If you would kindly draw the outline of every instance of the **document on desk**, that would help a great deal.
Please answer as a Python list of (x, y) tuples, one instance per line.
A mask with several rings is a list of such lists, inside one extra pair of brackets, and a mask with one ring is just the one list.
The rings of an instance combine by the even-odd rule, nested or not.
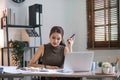
[(15, 74), (44, 74), (42, 73), (49, 74), (53, 73), (56, 74), (70, 74), (74, 72), (64, 71), (61, 69), (52, 69), (38, 68), (30, 67), (26, 67), (22, 69), (17, 69), (17, 66), (4, 66), (3, 68), (5, 68), (2, 70), (6, 73)]
[(17, 68), (16, 70), (17, 66), (4, 66), (3, 69), (4, 74), (5, 73), (9, 73), (18, 74), (22, 73), (21, 70), (17, 70)]

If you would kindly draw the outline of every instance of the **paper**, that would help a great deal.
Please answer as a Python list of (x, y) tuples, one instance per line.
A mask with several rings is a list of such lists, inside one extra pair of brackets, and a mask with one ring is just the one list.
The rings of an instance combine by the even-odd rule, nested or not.
[(22, 69), (17, 69), (17, 66), (4, 66), (3, 68), (5, 69), (3, 70), (5, 73), (18, 74), (44, 74), (42, 73), (49, 74), (53, 73), (56, 74), (64, 74), (62, 73), (66, 74), (64, 73), (68, 74), (71, 74), (72, 72), (63, 71), (62, 69), (52, 69), (38, 68), (30, 67), (26, 67)]
[(18, 74), (22, 72), (20, 70), (16, 70), (17, 67), (16, 66), (12, 66), (8, 67), (9, 66), (4, 66), (3, 69), (4, 72), (7, 73), (13, 73)]

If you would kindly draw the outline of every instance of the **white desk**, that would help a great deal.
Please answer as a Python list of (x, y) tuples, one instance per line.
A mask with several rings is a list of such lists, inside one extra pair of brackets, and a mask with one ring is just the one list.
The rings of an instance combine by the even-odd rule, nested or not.
[(67, 73), (57, 72), (53, 70), (49, 71), (50, 72), (45, 72), (31, 71), (26, 71), (16, 70), (16, 67), (11, 66), (7, 67), (8, 66), (4, 67), (3, 66), (5, 73), (1, 74), (0, 73), (0, 78), (9, 78), (7, 79), (11, 80), (16, 77), (32, 76), (36, 76), (51, 77), (70, 77), (83, 78), (83, 77), (88, 78), (114, 78), (118, 76), (115, 74), (107, 75), (109, 74), (106, 75), (102, 74), (96, 75), (95, 73), (89, 72), (81, 72)]

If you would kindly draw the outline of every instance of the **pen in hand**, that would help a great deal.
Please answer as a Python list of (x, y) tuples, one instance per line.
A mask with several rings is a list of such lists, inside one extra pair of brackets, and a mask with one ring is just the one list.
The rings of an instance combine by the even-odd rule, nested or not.
[(71, 38), (72, 38), (76, 35), (74, 34), (68, 39), (67, 40), (68, 44), (70, 44), (70, 42)]
[(70, 38), (72, 38), (76, 35), (74, 33)]

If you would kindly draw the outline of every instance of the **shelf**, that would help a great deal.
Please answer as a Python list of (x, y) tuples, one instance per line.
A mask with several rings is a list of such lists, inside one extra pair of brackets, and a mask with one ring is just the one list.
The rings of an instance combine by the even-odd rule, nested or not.
[[(3, 59), (4, 48), (7, 52), (8, 57), (7, 55), (6, 57), (7, 57), (8, 66), (10, 66), (10, 57), (8, 56), (10, 56), (9, 52), (10, 54), (10, 50), (14, 49), (11, 47), (9, 47), (9, 29), (12, 28), (25, 29), (30, 28), (34, 30), (36, 30), (37, 28), (39, 35), (38, 37), (40, 38), (40, 44), (42, 44), (41, 30), (41, 26), (42, 26), (40, 22), (40, 16), (42, 15), (40, 15), (42, 12), (42, 5), (38, 6), (39, 5), (34, 5), (30, 7), (29, 8), (29, 24), (27, 25), (23, 25), (19, 24), (21, 25), (8, 24), (7, 20), (8, 21), (9, 21), (9, 17), (8, 20), (6, 16), (6, 25), (4, 30), (6, 31), (5, 38), (6, 36), (6, 41), (7, 45), (3, 48), (2, 49), (2, 65), (4, 65), (4, 57)], [(35, 47), (31, 47), (27, 46), (29, 47), (24, 47), (24, 49), (31, 49), (32, 50), (31, 53), (34, 52), (35, 53), (36, 48), (40, 47), (38, 45)], [(38, 13), (39, 11), (39, 15), (35, 13)]]
[[(24, 50), (29, 49), (34, 49), (39, 47), (24, 47)], [(13, 50), (13, 48), (12, 47), (5, 47), (1, 49), (5, 50), (6, 49), (7, 50), (9, 48), (9, 50)]]
[(12, 25), (8, 24), (5, 26), (13, 28), (34, 28), (42, 26), (40, 25), (33, 26), (29, 25)]

